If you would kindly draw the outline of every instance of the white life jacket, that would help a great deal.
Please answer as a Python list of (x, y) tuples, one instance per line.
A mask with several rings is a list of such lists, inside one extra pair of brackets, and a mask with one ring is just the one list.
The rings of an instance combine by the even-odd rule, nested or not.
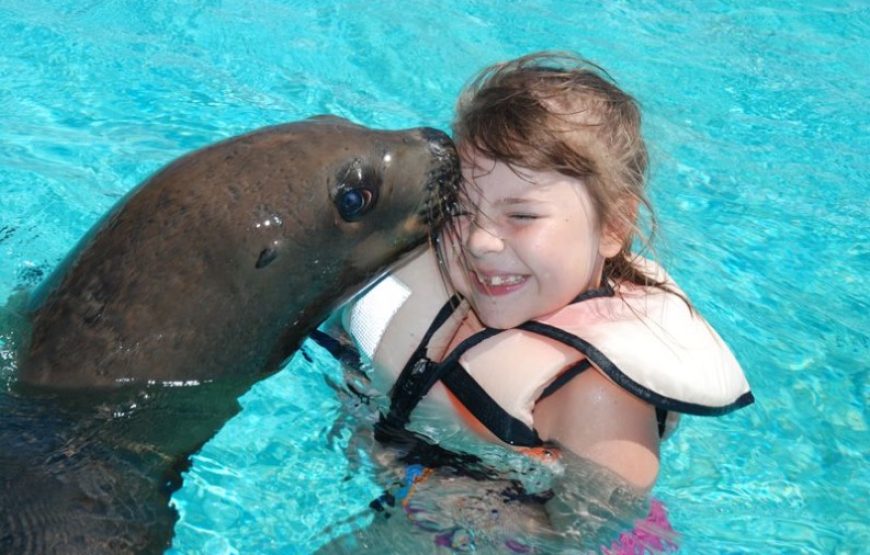
[[(736, 359), (712, 327), (678, 295), (655, 288), (626, 283), (612, 284), (583, 294), (571, 304), (548, 315), (507, 330), (486, 329), (469, 337), (444, 357), (429, 348), (433, 336), (452, 337), (468, 309), (466, 302), (450, 304), (445, 291), (439, 296), (428, 290), (425, 295), (414, 295), (421, 273), (440, 280), (432, 253), (424, 255), (379, 283), (352, 307), (345, 324), (365, 354), (377, 360), (381, 340), (395, 316), (403, 311), (419, 312), (421, 305), (432, 323), (425, 335), (408, 328), (408, 341), (420, 344), (412, 354), (413, 344), (400, 353), (407, 361), (393, 388), (392, 408), (387, 416), (396, 425), (406, 424), (415, 406), (438, 380), (490, 431), (505, 442), (515, 445), (532, 446), (542, 444), (534, 430), (533, 413), (534, 404), (592, 365), (622, 388), (656, 407), (662, 436), (674, 427), (677, 413), (718, 416), (754, 402), (749, 386)], [(664, 282), (674, 291), (680, 291), (662, 268), (650, 261), (642, 261), (644, 273)], [(515, 360), (519, 355), (536, 363), (511, 367), (510, 379), (505, 379), (505, 361)], [(443, 306), (438, 317), (434, 313), (438, 306)]]

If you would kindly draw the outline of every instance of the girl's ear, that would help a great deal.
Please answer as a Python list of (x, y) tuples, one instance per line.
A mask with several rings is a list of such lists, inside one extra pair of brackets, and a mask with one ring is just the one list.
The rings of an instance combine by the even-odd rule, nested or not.
[(623, 246), (630, 236), (634, 228), (634, 223), (636, 220), (638, 202), (633, 199), (625, 204), (622, 210), (614, 213), (608, 222), (605, 223), (602, 228), (599, 246), (599, 254), (606, 259), (614, 257), (622, 250)]
[(621, 251), (624, 238), (621, 233), (613, 232), (615, 231), (606, 227), (602, 232), (599, 244), (599, 254), (602, 258), (607, 259), (614, 257)]

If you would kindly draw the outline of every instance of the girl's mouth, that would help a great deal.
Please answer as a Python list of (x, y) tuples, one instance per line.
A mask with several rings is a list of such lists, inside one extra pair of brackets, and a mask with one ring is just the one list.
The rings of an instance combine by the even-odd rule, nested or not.
[(482, 294), (492, 296), (499, 296), (511, 293), (522, 287), (528, 280), (530, 276), (517, 274), (483, 274), (476, 272), (471, 272), (473, 276), (473, 281), (476, 289)]

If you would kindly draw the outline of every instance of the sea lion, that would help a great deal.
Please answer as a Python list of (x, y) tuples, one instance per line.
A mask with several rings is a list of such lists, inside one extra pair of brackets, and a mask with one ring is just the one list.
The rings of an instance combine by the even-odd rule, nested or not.
[(22, 553), (160, 553), (169, 547), (176, 514), (167, 502), (192, 454), (238, 411), (237, 397), (280, 366), (329, 312), (390, 264), (426, 240), (455, 191), (459, 175), (457, 154), (451, 140), (438, 130), (376, 131), (333, 117), (321, 117), (262, 129), (210, 146), (176, 160), (132, 191), (88, 233), (33, 297), (29, 336), (19, 348), (17, 380), (8, 394), (0, 396), (0, 453), (0, 551)]

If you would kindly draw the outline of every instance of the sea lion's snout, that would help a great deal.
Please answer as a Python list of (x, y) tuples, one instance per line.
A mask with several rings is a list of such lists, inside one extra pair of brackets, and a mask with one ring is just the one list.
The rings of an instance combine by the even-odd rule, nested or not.
[(428, 127), (420, 128), (420, 132), (422, 136), (429, 144), (432, 151), (436, 156), (455, 154), (455, 147), (453, 142), (447, 134), (437, 129)]
[(425, 223), (430, 229), (430, 233), (435, 233), (448, 212), (448, 208), (455, 200), (458, 193), (461, 175), (459, 157), (455, 145), (450, 137), (440, 130), (428, 127), (424, 127), (417, 130), (422, 140), (426, 143), (431, 154), (431, 164), (427, 178), (425, 203), (418, 215), (422, 216)]

